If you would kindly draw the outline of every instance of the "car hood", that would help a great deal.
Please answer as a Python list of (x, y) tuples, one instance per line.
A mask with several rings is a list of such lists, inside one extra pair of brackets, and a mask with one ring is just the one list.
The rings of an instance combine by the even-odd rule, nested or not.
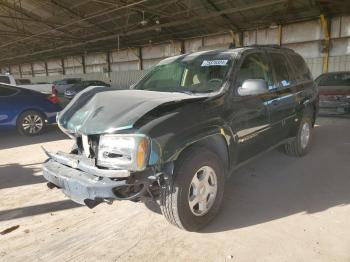
[(113, 133), (125, 129), (132, 128), (135, 122), (147, 113), (159, 106), (170, 103), (175, 103), (186, 100), (191, 100), (203, 99), (209, 95), (192, 95), (181, 93), (159, 92), (139, 90), (118, 90), (110, 91), (108, 87), (96, 87), (89, 88), (78, 94), (72, 101), (58, 116), (58, 122), (61, 128), (65, 131), (72, 134), (92, 134)]

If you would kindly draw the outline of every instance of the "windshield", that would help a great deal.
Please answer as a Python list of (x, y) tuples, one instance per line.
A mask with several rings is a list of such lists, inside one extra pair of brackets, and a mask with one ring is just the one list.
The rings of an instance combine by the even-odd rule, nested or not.
[(231, 55), (223, 52), (222, 53), (208, 54), (194, 54), (166, 59), (162, 61), (156, 66), (142, 79), (135, 85), (134, 89), (167, 92), (202, 93), (206, 93), (218, 91), (224, 83), (232, 61)]

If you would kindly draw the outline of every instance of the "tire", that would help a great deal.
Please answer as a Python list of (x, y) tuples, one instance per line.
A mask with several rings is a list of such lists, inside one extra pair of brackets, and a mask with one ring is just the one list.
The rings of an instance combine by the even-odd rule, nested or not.
[[(182, 229), (189, 231), (197, 231), (209, 223), (218, 213), (222, 202), (224, 192), (225, 178), (225, 174), (224, 165), (215, 153), (203, 147), (193, 147), (184, 152), (176, 162), (173, 176), (161, 190), (161, 210), (166, 219), (172, 224)], [(201, 199), (192, 209), (190, 206), (190, 198), (192, 204)], [(193, 180), (196, 175), (199, 180)], [(216, 193), (213, 192), (216, 186)], [(207, 202), (207, 206), (202, 204)], [(195, 188), (199, 189), (196, 192)]]
[[(307, 154), (310, 150), (313, 138), (313, 123), (312, 119), (310, 115), (307, 115), (303, 116), (299, 124), (296, 137), (290, 142), (286, 144), (285, 145), (285, 150), (286, 154), (292, 156), (297, 157), (301, 157)], [(306, 142), (305, 138), (304, 133), (307, 132), (305, 128), (309, 130), (309, 135)]]
[(45, 119), (43, 115), (39, 112), (35, 111), (26, 111), (20, 115), (17, 121), (17, 129), (21, 135), (32, 136), (38, 135), (44, 131), (45, 123)]

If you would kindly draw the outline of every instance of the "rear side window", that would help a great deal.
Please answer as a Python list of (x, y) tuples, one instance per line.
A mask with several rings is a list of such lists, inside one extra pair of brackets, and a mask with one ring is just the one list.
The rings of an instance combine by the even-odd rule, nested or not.
[(68, 79), (67, 82), (67, 84), (74, 84), (80, 82), (79, 80), (75, 79)]
[(10, 80), (8, 76), (0, 76), (0, 82), (3, 83), (10, 84)]
[(276, 75), (276, 80), (279, 86), (282, 87), (286, 87), (290, 86), (292, 81), (293, 81), (293, 74), (291, 69), (285, 56), (281, 54), (277, 53), (270, 53), (272, 62)]
[(8, 87), (6, 86), (0, 85), (0, 97), (4, 97), (13, 95), (17, 93), (17, 89)]
[(320, 86), (350, 86), (350, 73), (335, 73), (333, 74), (327, 74), (320, 76), (317, 80), (316, 78), (316, 83)]
[(298, 55), (290, 55), (290, 58), (294, 66), (296, 71), (297, 79), (303, 81), (307, 80), (311, 80), (312, 78), (311, 74), (307, 65), (302, 57)]

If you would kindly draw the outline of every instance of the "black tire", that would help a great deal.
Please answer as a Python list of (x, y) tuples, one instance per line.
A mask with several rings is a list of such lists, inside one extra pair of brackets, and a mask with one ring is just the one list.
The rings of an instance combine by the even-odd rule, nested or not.
[[(225, 171), (223, 163), (215, 153), (203, 147), (192, 147), (183, 153), (176, 162), (173, 176), (161, 190), (161, 210), (166, 219), (172, 224), (182, 229), (189, 231), (197, 231), (209, 223), (218, 213), (222, 202), (224, 192), (225, 178)], [(205, 166), (210, 167), (215, 172), (217, 189), (215, 198), (213, 197), (211, 206), (205, 214), (199, 216), (194, 214), (189, 205), (189, 196), (191, 183), (195, 173), (198, 177), (197, 171)], [(208, 195), (204, 198), (208, 200)]]
[[(26, 111), (22, 113), (19, 117), (17, 121), (17, 128), (18, 132), (22, 135), (31, 136), (39, 135), (40, 134), (44, 131), (45, 125), (45, 119), (43, 115), (40, 112), (31, 110), (32, 111)], [(35, 124), (31, 125), (29, 121), (30, 118)]]
[[(297, 157), (301, 157), (307, 154), (310, 150), (313, 138), (313, 122), (312, 118), (309, 114), (304, 116), (303, 116), (298, 126), (297, 134), (295, 138), (290, 142), (286, 144), (285, 145), (285, 150), (286, 154), (292, 156)], [(303, 127), (306, 123), (309, 127), (309, 138), (306, 146), (302, 146), (302, 133)]]

